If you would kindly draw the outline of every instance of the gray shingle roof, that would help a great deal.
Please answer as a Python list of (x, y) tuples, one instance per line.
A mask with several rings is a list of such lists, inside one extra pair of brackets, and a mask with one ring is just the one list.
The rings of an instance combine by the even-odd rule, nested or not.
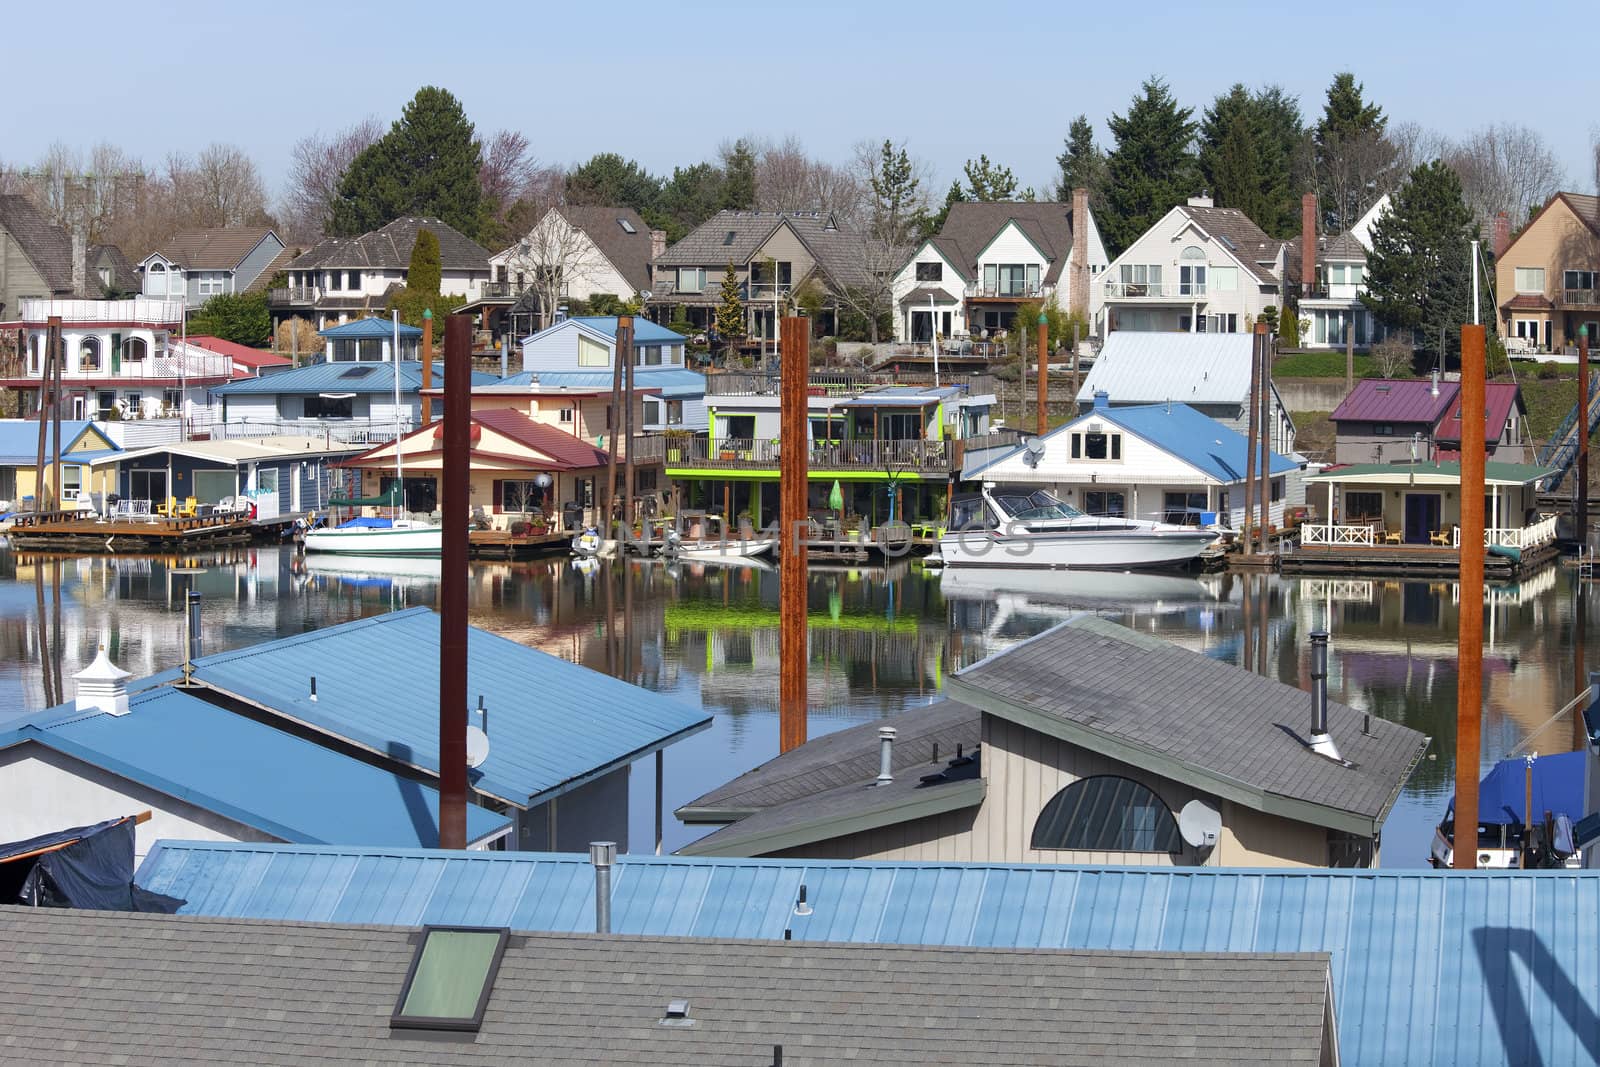
[(940, 765), (955, 754), (958, 743), (970, 751), (981, 741), (981, 715), (976, 709), (946, 700), (818, 737), (741, 775), (677, 809), (677, 816), (687, 822), (724, 822), (845, 785), (873, 780), (879, 769), (879, 727), (894, 726), (898, 733), (893, 748), (892, 768), (897, 775), (915, 775), (935, 772), (935, 750)]
[(1331, 237), (1324, 237), (1320, 242), (1319, 254), (1325, 259), (1332, 260), (1365, 262), (1367, 255), (1367, 248), (1347, 231)]
[[(556, 209), (574, 227), (583, 231), (598, 247), (607, 260), (623, 275), (635, 292), (650, 289), (652, 249), (649, 227), (633, 208), (623, 207), (587, 206), (568, 206)], [(618, 220), (624, 220), (635, 230), (630, 235)]]
[[(1327, 1039), (1329, 954), (1242, 954), (980, 949), (552, 934), (512, 936), (477, 1035), (392, 1031), (388, 1024), (413, 953), (415, 934), (406, 929), (29, 908), (0, 906), (0, 1060), (33, 1063), (540, 1063), (769, 1064), (779, 1043), (788, 1066), (836, 1062), (1037, 1064), (1319, 1062)], [(665, 1007), (672, 998), (687, 998), (693, 1027), (661, 1027)]]
[(407, 269), (418, 232), (424, 228), (432, 232), (439, 238), (442, 269), (488, 271), (489, 251), (437, 218), (405, 217), (393, 221), (377, 230), (355, 238), (330, 238), (323, 240), (289, 264), (289, 269), (335, 268), (361, 268)]
[(954, 259), (966, 278), (971, 278), (975, 272), (978, 256), (1009, 222), (1014, 221), (1051, 261), (1043, 281), (1051, 285), (1058, 281), (1072, 247), (1073, 235), (1070, 203), (1016, 201), (1012, 202), (963, 202), (952, 205), (943, 227), (934, 241), (945, 256)]
[(1221, 239), (1261, 284), (1276, 286), (1281, 282), (1276, 273), (1262, 262), (1275, 262), (1284, 245), (1291, 243), (1269, 237), (1256, 223), (1238, 209), (1185, 205), (1180, 208), (1204, 230), (1212, 236)]
[(707, 291), (715, 296), (712, 270), (717, 267), (716, 280), (720, 282), (721, 270), (731, 261), (736, 268), (744, 266), (777, 229), (786, 223), (813, 254), (821, 270), (835, 284), (857, 284), (865, 267), (862, 235), (842, 229), (831, 215), (817, 212), (767, 212), (723, 210), (699, 226), (657, 258), (657, 267), (702, 266), (707, 268)]
[(19, 245), (55, 295), (69, 294), (72, 290), (72, 241), (64, 229), (50, 223), (27, 196), (19, 194), (0, 195), (0, 225)]
[(97, 268), (104, 267), (111, 271), (109, 289), (118, 292), (136, 292), (140, 287), (140, 276), (118, 245), (106, 244), (89, 245), (87, 256), (90, 288), (99, 283)]
[(1349, 768), (1314, 754), (1302, 743), (1310, 728), (1310, 694), (1094, 616), (1082, 615), (958, 673), (946, 682), (949, 696), (1013, 721), (1262, 810), (1283, 814), (1286, 801), (1295, 818), (1353, 832), (1375, 833), (1429, 742), (1415, 730), (1373, 717), (1370, 735), (1363, 734), (1363, 714), (1345, 705), (1329, 701), (1329, 729)]
[(154, 252), (186, 270), (234, 270), (273, 231), (266, 227), (227, 227), (187, 231), (175, 235)]

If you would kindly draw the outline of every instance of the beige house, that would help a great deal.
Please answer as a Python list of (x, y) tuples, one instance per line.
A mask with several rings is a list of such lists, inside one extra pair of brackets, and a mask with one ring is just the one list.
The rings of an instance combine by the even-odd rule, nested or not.
[[(1422, 734), (1334, 703), (1326, 706), (1327, 734), (1337, 752), (1312, 747), (1314, 708), (1309, 694), (1090, 615), (1081, 615), (946, 680), (946, 701), (826, 737), (779, 757), (678, 810), (683, 821), (730, 824), (683, 848), (682, 854), (847, 859), (1179, 866), (1375, 866), (1382, 823), (1429, 742)], [(886, 746), (888, 774), (880, 770)]]
[(1503, 335), (1512, 352), (1559, 352), (1577, 344), (1578, 329), (1587, 324), (1592, 346), (1600, 330), (1600, 197), (1560, 191), (1503, 249), (1497, 249), (1496, 286)]

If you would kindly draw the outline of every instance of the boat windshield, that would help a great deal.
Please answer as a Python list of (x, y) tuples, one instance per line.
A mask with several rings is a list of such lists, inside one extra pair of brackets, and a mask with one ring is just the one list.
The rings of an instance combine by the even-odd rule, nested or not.
[(1063, 520), (1084, 517), (1082, 512), (1060, 500), (1047, 490), (1040, 489), (1028, 493), (1014, 492), (995, 495), (995, 500), (1014, 520)]

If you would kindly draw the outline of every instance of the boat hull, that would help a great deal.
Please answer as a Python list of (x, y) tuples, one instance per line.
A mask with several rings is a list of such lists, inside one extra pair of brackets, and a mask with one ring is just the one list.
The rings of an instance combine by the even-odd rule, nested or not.
[(369, 556), (437, 557), (442, 555), (442, 527), (376, 528), (321, 529), (307, 532), (304, 536), (305, 552), (336, 553)]
[(995, 531), (975, 530), (949, 533), (940, 539), (939, 552), (944, 567), (997, 567), (1038, 569), (1149, 570), (1179, 569), (1191, 563), (1217, 539), (1214, 532), (1185, 528), (1146, 530), (1119, 528), (1103, 530), (1087, 528), (1009, 535)]
[(680, 545), (671, 553), (674, 558), (686, 560), (712, 561), (729, 558), (749, 558), (763, 555), (771, 551), (776, 545), (776, 540), (767, 537), (747, 540), (733, 540), (709, 542), (698, 544), (688, 543)]

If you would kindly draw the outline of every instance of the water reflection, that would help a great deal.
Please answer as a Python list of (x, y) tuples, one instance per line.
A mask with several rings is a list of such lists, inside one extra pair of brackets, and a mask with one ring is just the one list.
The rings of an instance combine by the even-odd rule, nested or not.
[[(818, 567), (809, 576), (811, 735), (930, 702), (946, 674), (1026, 639), (1078, 611), (1092, 611), (1221, 660), (1309, 689), (1309, 632), (1326, 626), (1332, 633), (1329, 692), (1344, 703), (1425, 732), (1435, 740), (1386, 825), (1383, 858), (1387, 865), (1421, 865), (1453, 775), (1457, 584), (1240, 575), (1193, 577), (965, 570), (940, 573), (901, 560), (888, 567)], [(778, 575), (774, 569), (633, 560), (611, 564), (556, 560), (472, 565), (468, 615), (475, 626), (715, 711), (715, 726), (668, 751), (663, 789), (668, 810), (776, 754), (778, 688)], [(274, 547), (225, 551), (194, 557), (39, 557), (1, 551), (0, 622), (0, 706), (8, 712), (46, 707), (72, 696), (71, 676), (89, 663), (99, 643), (125, 668), (142, 675), (171, 666), (181, 657), (183, 596), (191, 588), (203, 593), (206, 649), (231, 648), (438, 599), (438, 561), (306, 559)], [(1553, 567), (1520, 584), (1486, 592), (1484, 767), (1526, 740), (1542, 754), (1576, 746), (1572, 717), (1548, 725), (1582, 676), (1589, 607), (1569, 571)], [(642, 843), (653, 836), (654, 767), (648, 760), (635, 769), (631, 836)], [(667, 818), (665, 846), (669, 851), (700, 833)]]

